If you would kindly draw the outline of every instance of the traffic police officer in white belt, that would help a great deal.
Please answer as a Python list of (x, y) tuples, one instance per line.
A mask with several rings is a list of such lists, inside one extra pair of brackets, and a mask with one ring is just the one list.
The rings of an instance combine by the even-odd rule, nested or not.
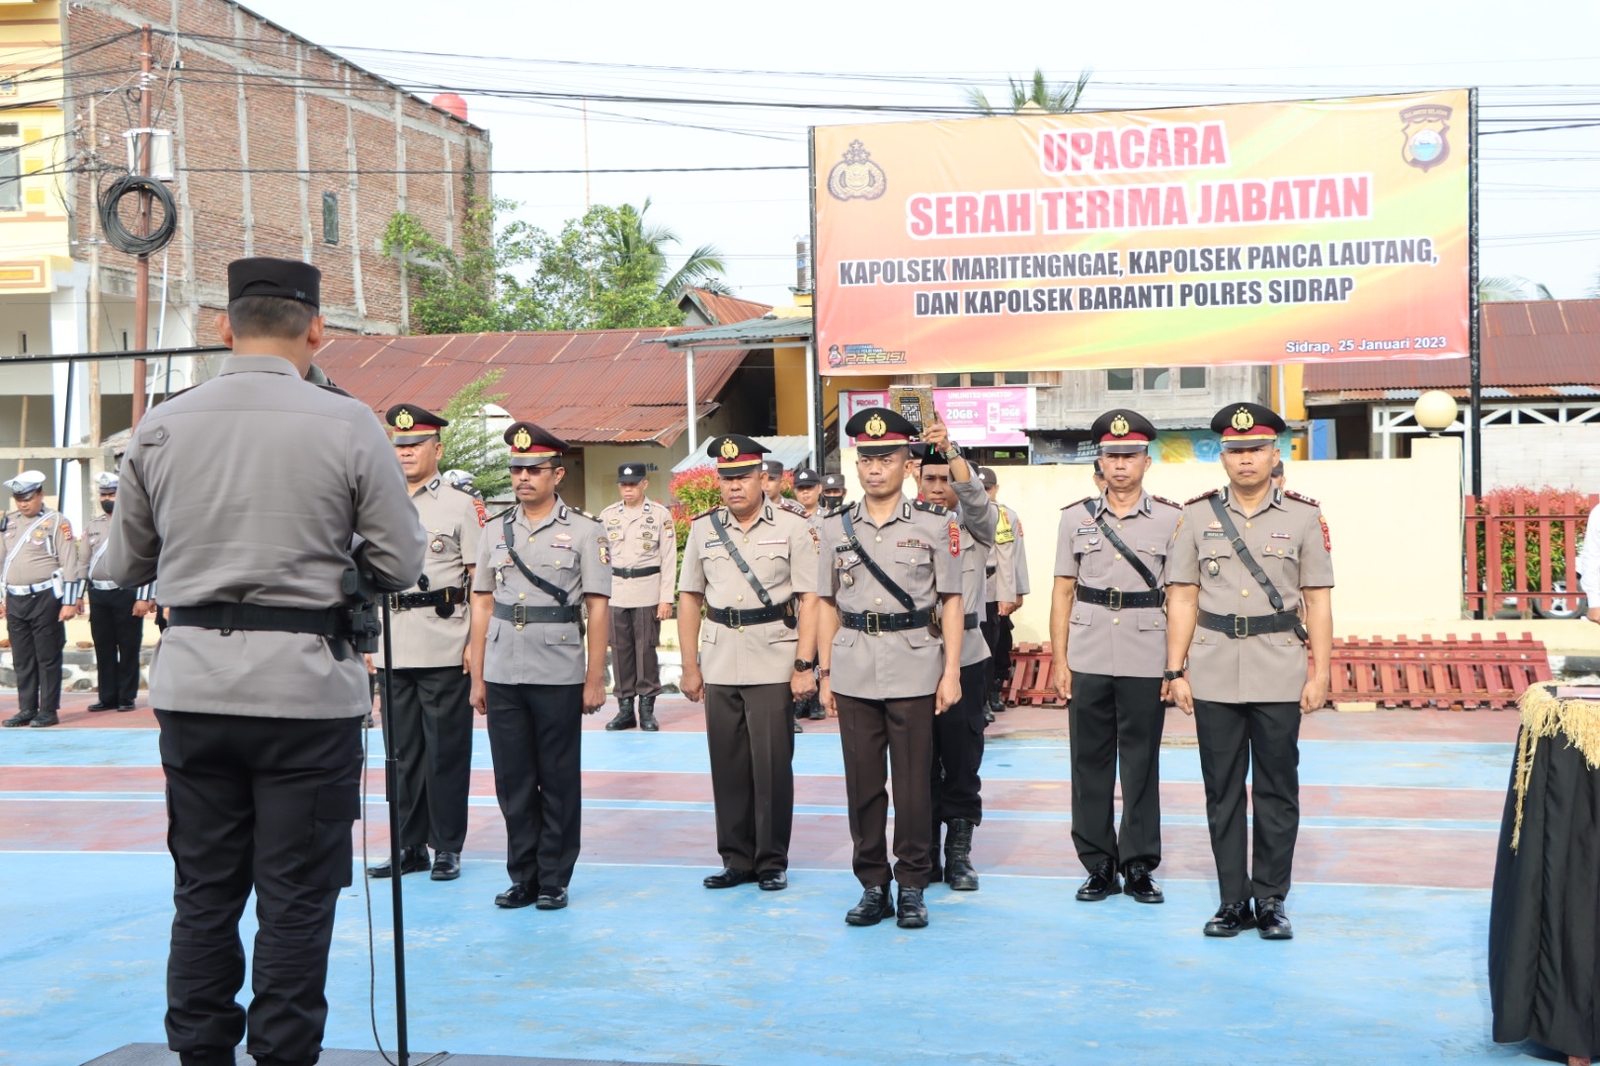
[(598, 520), (562, 502), (557, 489), (566, 474), (560, 460), (568, 445), (534, 423), (519, 421), (505, 431), (516, 505), (488, 522), (473, 578), (471, 649), (473, 707), (487, 716), (497, 795), (507, 828), (509, 888), (494, 900), (499, 907), (555, 910), (568, 906), (568, 888), (580, 849), (581, 809), (580, 745), (582, 715), (595, 713), (605, 702), (604, 671), (612, 577), (608, 541)]
[[(1288, 939), (1294, 934), (1284, 909), (1298, 828), (1298, 740), (1301, 716), (1321, 708), (1328, 692), (1332, 638), (1331, 590), (1333, 578), (1328, 528), (1316, 501), (1271, 486), (1270, 473), (1285, 422), (1269, 408), (1249, 403), (1225, 406), (1213, 419), (1229, 484), (1186, 503), (1169, 554), (1167, 671), (1173, 703), (1195, 716), (1212, 846), (1218, 872), (1222, 906), (1203, 930), (1207, 936), (1229, 937), (1256, 926), (1262, 939)], [(1254, 862), (1247, 861), (1245, 778), (1252, 781)]]
[[(1159, 759), (1164, 720), (1166, 636), (1165, 593), (1167, 551), (1180, 514), (1179, 505), (1143, 491), (1143, 479), (1151, 463), (1147, 450), (1158, 434), (1152, 422), (1135, 411), (1118, 409), (1103, 413), (1090, 427), (1107, 481), (1106, 493), (1067, 505), (1059, 525), (1050, 627), (1056, 693), (1069, 702), (1072, 797), (1072, 836), (1077, 855), (1090, 875), (1077, 892), (1078, 901), (1101, 901), (1124, 890), (1139, 903), (1158, 904), (1165, 898), (1151, 874), (1161, 861)], [(1120, 762), (1123, 810), (1120, 835), (1113, 827), (1114, 789)]]
[[(122, 470), (109, 547), (91, 576), (129, 588), (160, 577), (170, 622), (150, 666), (150, 699), (161, 728), (176, 906), (168, 968), (167, 1037), (185, 1066), (230, 1066), (248, 1025), (248, 1052), (259, 1064), (316, 1063), (329, 1007), (324, 992), (337, 895), (352, 882), (352, 822), (359, 816), (363, 718), (372, 707), (367, 672), (355, 646), (348, 590), (360, 571), (379, 589), (405, 589), (421, 573), (426, 546), (384, 431), (366, 404), (305, 378), (323, 334), (317, 268), (294, 260), (246, 259), (229, 264), (229, 307), (217, 328), (236, 354), (224, 360), (217, 376), (152, 408), (132, 436)], [(246, 974), (237, 923), (253, 887), (259, 928), (252, 953), (254, 998), (247, 1011), (234, 1001)]]
[[(622, 500), (603, 509), (598, 516), (604, 527), (611, 558), (613, 582), (610, 603), (611, 643), (618, 712), (605, 728), (614, 731), (638, 727), (651, 733), (660, 729), (653, 710), (661, 689), (658, 656), (661, 622), (671, 617), (677, 569), (676, 527), (670, 509), (648, 498), (647, 464), (640, 462), (627, 462), (618, 467), (618, 485)], [(635, 718), (635, 698), (638, 702), (638, 714)]]
[(0, 548), (5, 553), (0, 568), (0, 583), (5, 587), (4, 614), (18, 689), (18, 713), (0, 723), (7, 727), (30, 726), (40, 728), (58, 725), (66, 621), (77, 616), (84, 583), (78, 544), (64, 515), (46, 507), (43, 495), (44, 473), (30, 469), (5, 482), (12, 493), (14, 508), (0, 520)]
[[(399, 771), (401, 874), (431, 870), (431, 880), (458, 879), (468, 820), (473, 724), (467, 656), (470, 616), (468, 589), (479, 552), (482, 524), (476, 498), (442, 478), (438, 469), (444, 446), (439, 432), (450, 423), (417, 404), (400, 403), (386, 411), (395, 453), (405, 478), (415, 516), (429, 545), (423, 572), (412, 589), (389, 594), (392, 663), (391, 706), (384, 707), (384, 728), (393, 730), (393, 748)], [(393, 876), (388, 860), (368, 869), (373, 878)], [(381, 666), (381, 650), (373, 659)], [(430, 864), (429, 845), (436, 851)]]
[(682, 571), (678, 630), (684, 654), (683, 691), (690, 700), (704, 700), (717, 827), (717, 845), (724, 869), (704, 879), (706, 888), (721, 889), (755, 881), (766, 891), (785, 889), (794, 805), (792, 703), (815, 689), (818, 535), (807, 520), (773, 504), (762, 494), (760, 456), (768, 449), (747, 436), (733, 434), (712, 439), (706, 452), (716, 459), (723, 505), (696, 517), (690, 527)]
[[(902, 492), (913, 428), (900, 414), (884, 408), (867, 408), (849, 419), (845, 431), (857, 440), (857, 468), (865, 498), (824, 518), (818, 584), (824, 601), (818, 632), (822, 702), (839, 720), (855, 873), (865, 892), (845, 918), (850, 925), (869, 926), (896, 915), (902, 928), (921, 928), (929, 922), (923, 895), (931, 876), (933, 718), (961, 700), (960, 658), (964, 618), (959, 543), (951, 545), (947, 512), (940, 506), (907, 500)], [(886, 754), (893, 768), (897, 900), (890, 899), (886, 834), (888, 807)]]
[[(87, 593), (91, 634), (94, 645), (98, 679), (98, 699), (86, 709), (91, 712), (116, 711), (126, 712), (134, 709), (140, 680), (143, 619), (155, 611), (155, 581), (135, 589), (121, 589), (112, 581), (90, 580)], [(90, 571), (107, 550), (119, 478), (114, 472), (104, 471), (95, 478), (101, 511), (87, 520), (79, 552)]]
[[(981, 780), (979, 774), (984, 749), (985, 705), (993, 660), (979, 627), (978, 603), (982, 603), (985, 563), (992, 556), (998, 514), (975, 471), (949, 439), (947, 426), (936, 417), (923, 431), (926, 443), (920, 447), (919, 481), (922, 499), (949, 508), (947, 541), (959, 545), (964, 615), (961, 643), (961, 699), (935, 718), (933, 733), (931, 879), (945, 881), (954, 891), (977, 891), (980, 882), (971, 860), (973, 833), (982, 820)], [(940, 836), (947, 826), (948, 830), (940, 863)]]

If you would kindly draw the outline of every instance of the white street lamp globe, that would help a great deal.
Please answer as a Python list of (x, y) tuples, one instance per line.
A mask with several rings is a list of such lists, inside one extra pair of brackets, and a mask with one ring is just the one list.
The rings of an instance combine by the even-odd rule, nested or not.
[(1455, 422), (1459, 409), (1456, 400), (1443, 390), (1431, 390), (1424, 393), (1414, 402), (1414, 415), (1416, 423), (1434, 435), (1449, 427)]

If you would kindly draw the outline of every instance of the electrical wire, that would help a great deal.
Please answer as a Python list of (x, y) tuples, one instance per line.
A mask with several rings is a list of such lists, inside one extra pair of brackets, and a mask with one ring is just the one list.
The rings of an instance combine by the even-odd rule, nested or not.
[[(130, 255), (147, 256), (164, 248), (172, 239), (176, 230), (177, 210), (174, 198), (163, 182), (146, 176), (128, 174), (118, 179), (100, 195), (98, 203), (102, 228), (109, 243), (118, 250)], [(149, 193), (162, 206), (162, 220), (148, 235), (134, 235), (123, 223), (118, 210), (118, 205), (123, 197), (138, 193)]]

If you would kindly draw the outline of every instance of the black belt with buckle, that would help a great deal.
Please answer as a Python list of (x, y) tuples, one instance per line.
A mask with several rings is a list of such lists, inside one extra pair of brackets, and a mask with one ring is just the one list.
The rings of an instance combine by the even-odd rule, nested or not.
[(494, 606), (493, 617), (510, 621), (518, 628), (528, 624), (562, 624), (579, 622), (581, 617), (581, 608), (576, 605), (564, 606), (531, 606), (520, 604), (506, 604), (497, 602)]
[(466, 602), (467, 595), (465, 589), (460, 587), (447, 587), (421, 592), (389, 593), (389, 607), (395, 611), (459, 604)]
[(661, 566), (656, 566), (637, 568), (624, 568), (612, 567), (612, 576), (625, 579), (639, 578), (657, 575), (661, 572)]
[(887, 632), (912, 630), (930, 625), (936, 616), (934, 611), (925, 609), (905, 613), (849, 612), (840, 612), (841, 625), (845, 628), (865, 632), (871, 635)]
[(1200, 610), (1198, 614), (1198, 625), (1205, 629), (1222, 633), (1234, 639), (1240, 639), (1259, 634), (1295, 631), (1301, 624), (1301, 620), (1296, 612), (1282, 612), (1260, 616), (1222, 615)]
[(1127, 608), (1139, 608), (1162, 607), (1165, 602), (1165, 591), (1159, 589), (1136, 592), (1126, 592), (1117, 588), (1101, 589), (1078, 585), (1074, 592), (1075, 598), (1086, 603), (1103, 606), (1115, 611)]
[(239, 603), (227, 603), (182, 607), (170, 607), (167, 619), (168, 626), (211, 629), (227, 633), (235, 631), (257, 631), (311, 634), (332, 637), (349, 633), (348, 612), (341, 608), (307, 609), (272, 607)]
[(738, 628), (782, 620), (789, 615), (792, 600), (775, 605), (751, 609), (723, 608), (707, 606), (706, 615), (712, 621), (731, 628)]

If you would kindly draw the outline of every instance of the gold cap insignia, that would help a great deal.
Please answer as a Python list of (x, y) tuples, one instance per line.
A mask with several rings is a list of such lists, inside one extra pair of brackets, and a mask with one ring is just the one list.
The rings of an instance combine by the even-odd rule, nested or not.
[(1130, 431), (1130, 425), (1124, 416), (1119, 414), (1114, 418), (1109, 427), (1111, 435), (1118, 437), (1126, 436)]
[(880, 438), (886, 433), (888, 428), (886, 423), (881, 416), (875, 414), (869, 419), (864, 428), (865, 435), (872, 438)]
[(1245, 432), (1256, 426), (1254, 416), (1246, 408), (1240, 407), (1231, 418), (1231, 425), (1236, 431)]
[(396, 416), (394, 423), (397, 429), (404, 430), (408, 430), (414, 427), (415, 423), (415, 418), (408, 409), (402, 409)]
[(517, 431), (513, 438), (513, 447), (519, 451), (527, 451), (531, 449), (533, 442), (531, 435), (526, 428), (522, 428)]
[(736, 458), (740, 453), (738, 444), (730, 437), (725, 439), (719, 450), (722, 458), (731, 460)]

